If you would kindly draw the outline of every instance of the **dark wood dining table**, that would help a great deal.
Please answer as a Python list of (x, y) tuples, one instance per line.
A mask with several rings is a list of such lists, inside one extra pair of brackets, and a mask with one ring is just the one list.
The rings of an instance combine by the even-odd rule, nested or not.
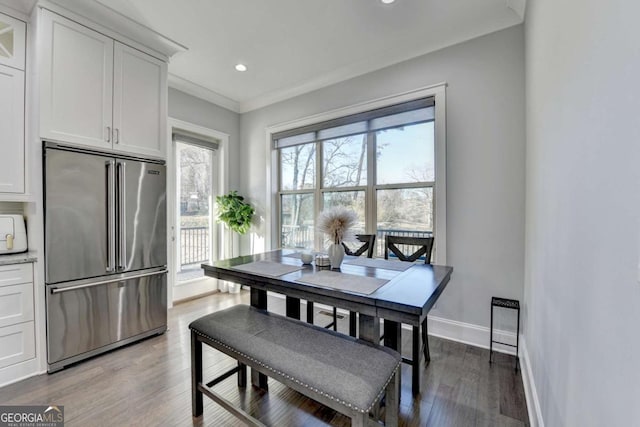
[[(311, 265), (303, 265), (295, 250), (280, 249), (273, 251), (202, 264), (206, 276), (250, 287), (251, 306), (267, 310), (267, 291), (283, 294), (286, 298), (286, 315), (300, 320), (300, 299), (325, 304), (358, 313), (358, 324), (359, 338), (374, 343), (380, 343), (380, 319), (384, 319), (383, 325), (384, 345), (401, 352), (401, 325), (406, 324), (418, 329), (449, 282), (453, 267), (415, 263), (404, 271), (400, 271), (377, 267), (349, 264), (351, 257), (346, 256), (339, 271), (348, 274), (389, 280), (371, 294), (365, 294), (298, 282), (325, 269)], [(265, 261), (291, 266), (300, 266), (304, 268), (278, 276), (271, 276), (259, 271), (245, 271), (235, 268), (259, 261)], [(412, 346), (413, 365), (412, 376), (412, 391), (415, 396), (420, 390), (420, 377), (424, 358), (423, 343), (420, 339), (416, 342), (415, 336), (426, 338), (426, 334), (415, 334)], [(261, 374), (256, 372), (252, 374), (252, 384), (265, 389), (268, 380)]]

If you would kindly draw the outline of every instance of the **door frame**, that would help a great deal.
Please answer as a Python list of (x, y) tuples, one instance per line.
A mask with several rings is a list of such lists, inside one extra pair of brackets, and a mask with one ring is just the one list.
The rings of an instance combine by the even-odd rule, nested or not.
[[(177, 183), (177, 176), (178, 168), (176, 162), (177, 149), (172, 137), (173, 129), (179, 129), (216, 139), (220, 141), (217, 153), (214, 157), (218, 162), (213, 164), (214, 180), (217, 184), (215, 188), (217, 194), (224, 194), (228, 193), (229, 173), (229, 134), (178, 119), (169, 116), (168, 120), (167, 163), (167, 199), (168, 213), (167, 217), (168, 225), (167, 229), (168, 237), (168, 280), (167, 299), (168, 307), (172, 307), (174, 299), (174, 288), (178, 286), (177, 277), (177, 270), (179, 251), (176, 224), (177, 226), (179, 203)], [(216, 229), (217, 240), (212, 242), (212, 254), (216, 252), (223, 255), (228, 252), (227, 243), (227, 230), (214, 222), (212, 217), (211, 227)], [(188, 289), (181, 289), (179, 299), (189, 298), (205, 292), (197, 287), (197, 282)]]

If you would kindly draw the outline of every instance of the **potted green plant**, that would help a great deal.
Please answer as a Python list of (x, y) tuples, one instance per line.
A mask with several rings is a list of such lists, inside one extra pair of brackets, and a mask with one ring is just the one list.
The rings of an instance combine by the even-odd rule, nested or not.
[(251, 205), (244, 201), (243, 197), (237, 194), (235, 190), (227, 194), (216, 197), (217, 209), (217, 221), (225, 224), (230, 229), (242, 235), (248, 231), (251, 225), (251, 220), (256, 210)]
[[(236, 232), (241, 235), (247, 233), (250, 228), (255, 209), (249, 203), (245, 202), (243, 197), (237, 194), (235, 190), (227, 194), (216, 197), (217, 211), (217, 222), (225, 224), (232, 232)], [(240, 286), (235, 284), (229, 288), (229, 292), (239, 292)], [(233, 237), (231, 233), (229, 237), (231, 252), (231, 256), (233, 256)], [(226, 284), (219, 287), (221, 291), (226, 290)]]

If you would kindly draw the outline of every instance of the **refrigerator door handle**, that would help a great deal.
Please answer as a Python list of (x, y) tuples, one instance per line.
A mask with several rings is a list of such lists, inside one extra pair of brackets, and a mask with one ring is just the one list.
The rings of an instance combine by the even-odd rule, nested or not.
[(109, 160), (106, 162), (107, 178), (107, 228), (108, 232), (107, 245), (107, 272), (114, 272), (116, 269), (116, 230), (115, 217), (116, 213), (115, 186), (115, 160)]
[(126, 162), (122, 161), (118, 162), (119, 184), (119, 189), (118, 193), (119, 201), (119, 213), (118, 217), (119, 233), (119, 268), (123, 270), (127, 268), (126, 261), (127, 259), (126, 248), (126, 187), (125, 183), (126, 177)]
[(113, 283), (153, 276), (165, 274), (169, 271), (165, 269), (163, 270), (125, 277), (121, 277), (117, 279), (112, 279), (99, 281), (85, 284), (65, 287), (50, 286), (49, 288), (52, 294), (62, 293), (68, 291), (82, 289), (96, 286)]

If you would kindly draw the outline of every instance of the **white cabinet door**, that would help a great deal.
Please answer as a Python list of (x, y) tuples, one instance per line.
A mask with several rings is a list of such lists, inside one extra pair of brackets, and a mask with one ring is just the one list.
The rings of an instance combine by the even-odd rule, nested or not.
[(113, 40), (88, 28), (46, 10), (42, 10), (42, 32), (40, 36), (42, 66), (40, 70), (41, 80), (41, 126), (40, 131), (42, 139), (47, 139), (80, 144), (105, 149), (112, 148), (112, 131)]
[(167, 64), (164, 62), (123, 44), (115, 41), (114, 54), (114, 116), (113, 120), (115, 149), (150, 156), (164, 157), (166, 119), (167, 111)]
[(4, 367), (26, 360), (31, 359), (35, 357), (35, 345), (34, 322), (31, 321), (0, 328), (0, 368)]
[(24, 70), (25, 68), (26, 25), (24, 22), (0, 13), (0, 64), (6, 65), (17, 69)]
[(25, 193), (25, 160), (24, 119), (25, 115), (24, 106), (25, 93), (24, 78), (24, 71), (0, 65), (0, 193)]

